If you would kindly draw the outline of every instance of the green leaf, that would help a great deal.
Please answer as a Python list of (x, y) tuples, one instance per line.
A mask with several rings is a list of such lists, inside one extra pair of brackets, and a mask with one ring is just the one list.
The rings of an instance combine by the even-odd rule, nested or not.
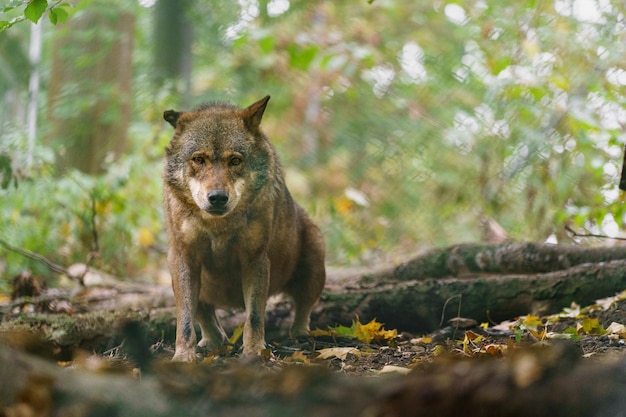
[(54, 11), (56, 15), (57, 21), (57, 23), (62, 24), (66, 22), (69, 16), (69, 14), (66, 9), (58, 7), (55, 7), (55, 8), (50, 11)]
[(47, 6), (47, 0), (32, 0), (26, 7), (24, 10), (24, 16), (32, 22), (36, 24), (46, 10)]
[(58, 21), (58, 17), (56, 11), (53, 9), (52, 8), (49, 12), (48, 16), (50, 21), (53, 25), (56, 25)]
[(296, 45), (291, 45), (286, 48), (290, 57), (290, 67), (302, 70), (307, 70), (319, 51), (318, 47), (313, 45), (301, 48)]
[(569, 326), (571, 327), (566, 328), (563, 332), (564, 335), (568, 335), (571, 340), (579, 340), (580, 338), (580, 336), (579, 336), (576, 328)]
[(260, 39), (258, 44), (263, 52), (266, 55), (273, 51), (275, 47), (275, 37), (273, 36), (267, 36), (265, 37)]

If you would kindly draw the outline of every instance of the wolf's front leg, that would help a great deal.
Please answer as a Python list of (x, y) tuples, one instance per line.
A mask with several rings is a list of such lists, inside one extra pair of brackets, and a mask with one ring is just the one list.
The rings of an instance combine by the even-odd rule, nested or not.
[(171, 248), (168, 254), (168, 258), (176, 305), (176, 336), (175, 353), (172, 360), (186, 362), (196, 362), (196, 335), (194, 327), (194, 319), (197, 309), (200, 284), (200, 267), (195, 265)]
[(266, 254), (254, 259), (249, 259), (244, 265), (243, 270), (242, 283), (246, 315), (243, 336), (243, 356), (249, 356), (258, 355), (265, 347), (264, 329), (265, 321), (265, 311), (269, 289), (270, 271), (270, 263)]

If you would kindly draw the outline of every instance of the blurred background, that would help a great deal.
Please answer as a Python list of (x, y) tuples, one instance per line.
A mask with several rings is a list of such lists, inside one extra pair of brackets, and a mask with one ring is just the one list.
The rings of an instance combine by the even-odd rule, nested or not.
[[(63, 266), (82, 261), (120, 277), (154, 280), (164, 266), (166, 243), (161, 211), (161, 178), (163, 151), (173, 132), (161, 116), (165, 109), (186, 110), (206, 101), (225, 100), (244, 107), (268, 94), (272, 96), (262, 124), (282, 157), (292, 194), (324, 230), (329, 265), (374, 265), (398, 260), (427, 248), (464, 242), (539, 241), (571, 243), (577, 240), (566, 230), (619, 236), (624, 224), (624, 205), (618, 187), (624, 142), (626, 67), (626, 7), (623, 1), (597, 0), (446, 1), (398, 0), (322, 1), (270, 0), (206, 1), (182, 0), (85, 0), (59, 3), (35, 25), (27, 21), (8, 24), (25, 12), (22, 1), (10, 1), (0, 16), (0, 212), (0, 238), (9, 244), (41, 255)], [(8, 278), (25, 269), (46, 275), (46, 267), (0, 246), (0, 290), (7, 287)]]

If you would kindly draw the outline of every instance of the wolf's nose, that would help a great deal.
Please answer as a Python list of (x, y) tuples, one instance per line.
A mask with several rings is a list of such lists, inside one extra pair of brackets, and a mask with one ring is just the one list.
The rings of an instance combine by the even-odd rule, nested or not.
[(224, 207), (228, 201), (228, 194), (223, 190), (212, 190), (207, 195), (210, 205), (217, 208), (222, 207)]

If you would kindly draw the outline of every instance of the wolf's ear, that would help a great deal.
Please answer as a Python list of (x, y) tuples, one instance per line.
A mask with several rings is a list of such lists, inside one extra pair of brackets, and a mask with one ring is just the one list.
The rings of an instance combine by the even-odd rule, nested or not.
[(163, 117), (165, 121), (166, 121), (175, 128), (176, 128), (177, 122), (179, 118), (182, 113), (181, 112), (177, 112), (173, 110), (168, 110), (163, 113)]
[(261, 122), (264, 111), (269, 100), (270, 96), (268, 95), (262, 99), (243, 110), (242, 115), (243, 120), (245, 125), (249, 130), (254, 131), (258, 129)]

